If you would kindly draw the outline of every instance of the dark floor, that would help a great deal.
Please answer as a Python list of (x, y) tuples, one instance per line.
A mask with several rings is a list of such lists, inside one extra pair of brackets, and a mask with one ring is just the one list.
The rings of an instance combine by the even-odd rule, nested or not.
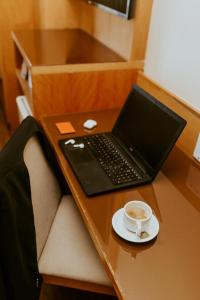
[(41, 293), (40, 300), (117, 300), (118, 298), (110, 296), (99, 294), (87, 292), (85, 292), (73, 289), (59, 287), (46, 285), (43, 285)]

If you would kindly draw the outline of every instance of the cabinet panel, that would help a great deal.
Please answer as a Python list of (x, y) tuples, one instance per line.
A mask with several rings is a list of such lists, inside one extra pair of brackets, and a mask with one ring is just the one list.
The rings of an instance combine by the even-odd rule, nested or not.
[(105, 71), (94, 71), (59, 74), (39, 74), (33, 76), (33, 85), (34, 111), (37, 117), (41, 115), (56, 114), (62, 114), (68, 112), (76, 112), (96, 110), (113, 108), (121, 106), (126, 98), (132, 86), (136, 81), (138, 70), (107, 70)]

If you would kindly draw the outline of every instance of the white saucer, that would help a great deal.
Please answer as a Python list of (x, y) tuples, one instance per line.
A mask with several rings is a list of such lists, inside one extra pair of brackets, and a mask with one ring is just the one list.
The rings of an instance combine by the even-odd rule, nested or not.
[(149, 236), (145, 238), (142, 238), (142, 239), (139, 237), (134, 233), (128, 230), (124, 225), (123, 218), (124, 208), (122, 208), (115, 212), (115, 213), (113, 216), (112, 221), (112, 225), (115, 232), (122, 238), (128, 241), (138, 243), (142, 243), (147, 242), (155, 238), (157, 235), (159, 231), (159, 223), (156, 217), (153, 214), (149, 225), (149, 227), (148, 232)]

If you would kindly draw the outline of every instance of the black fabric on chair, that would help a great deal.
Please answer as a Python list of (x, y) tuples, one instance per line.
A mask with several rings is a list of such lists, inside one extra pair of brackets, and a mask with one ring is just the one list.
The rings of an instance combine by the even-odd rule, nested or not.
[[(36, 247), (36, 242), (33, 211), (31, 199), (31, 194), (28, 170), (24, 162), (23, 155), (24, 148), (30, 137), (36, 134), (42, 143), (43, 147), (47, 150), (45, 154), (48, 156), (52, 165), (54, 162), (53, 155), (46, 139), (40, 127), (34, 118), (29, 116), (24, 120), (6, 145), (0, 153), (0, 300), (37, 300), (39, 296), (41, 279), (38, 271)], [(56, 164), (54, 164), (57, 174), (61, 174), (58, 171)]]

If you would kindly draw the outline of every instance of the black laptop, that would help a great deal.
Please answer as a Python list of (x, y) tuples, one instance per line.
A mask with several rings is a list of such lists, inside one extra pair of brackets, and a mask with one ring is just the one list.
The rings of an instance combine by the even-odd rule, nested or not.
[(106, 192), (134, 186), (151, 182), (155, 177), (186, 124), (186, 121), (141, 88), (135, 84), (125, 103), (111, 132), (89, 135), (66, 140), (60, 140), (59, 144), (66, 158), (70, 164), (80, 183), (86, 194), (90, 196)]

